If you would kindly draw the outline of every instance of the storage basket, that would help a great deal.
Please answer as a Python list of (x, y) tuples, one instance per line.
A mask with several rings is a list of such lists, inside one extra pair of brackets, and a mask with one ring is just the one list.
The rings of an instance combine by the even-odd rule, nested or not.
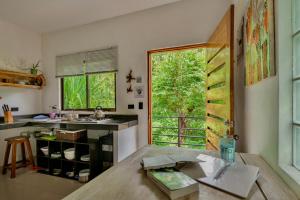
[(87, 130), (61, 130), (61, 129), (56, 131), (56, 139), (59, 140), (63, 140), (76, 141), (82, 138), (86, 138), (87, 136)]

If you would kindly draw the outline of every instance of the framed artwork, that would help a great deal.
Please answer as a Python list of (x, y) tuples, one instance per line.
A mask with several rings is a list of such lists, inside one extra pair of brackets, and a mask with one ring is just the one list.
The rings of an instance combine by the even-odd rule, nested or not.
[(276, 75), (275, 62), (275, 53), (274, 49), (275, 45), (274, 17), (274, 4), (273, 0), (250, 0), (249, 3), (245, 18), (245, 35), (244, 39), (245, 43), (244, 47), (245, 55), (245, 82), (246, 86), (252, 85), (257, 83), (264, 79), (268, 78), (272, 76)]

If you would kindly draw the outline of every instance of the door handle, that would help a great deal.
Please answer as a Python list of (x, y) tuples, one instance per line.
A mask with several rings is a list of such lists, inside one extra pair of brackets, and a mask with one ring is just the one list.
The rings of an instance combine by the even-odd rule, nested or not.
[(225, 120), (227, 121), (224, 121), (224, 125), (229, 127), (232, 128), (234, 127), (234, 122), (229, 120)]

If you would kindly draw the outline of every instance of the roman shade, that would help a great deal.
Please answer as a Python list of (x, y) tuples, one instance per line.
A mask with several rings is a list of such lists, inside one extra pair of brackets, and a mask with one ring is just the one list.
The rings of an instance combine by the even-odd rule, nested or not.
[(56, 77), (60, 77), (73, 76), (87, 74), (117, 71), (118, 67), (118, 58), (117, 54), (118, 50), (117, 47), (112, 47), (112, 48), (90, 51), (58, 56), (56, 58)]

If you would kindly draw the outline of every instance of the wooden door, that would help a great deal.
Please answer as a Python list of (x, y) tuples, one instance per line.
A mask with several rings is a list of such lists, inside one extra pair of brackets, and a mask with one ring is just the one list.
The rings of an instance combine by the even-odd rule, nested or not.
[(227, 134), (228, 135), (233, 135), (234, 101), (233, 91), (234, 87), (234, 78), (233, 74), (234, 58), (233, 60), (234, 52), (234, 7), (233, 4), (225, 15), (208, 41), (209, 47), (207, 50), (207, 91), (206, 98), (207, 96), (206, 109), (206, 148), (210, 150), (219, 150), (219, 142), (220, 138)]

